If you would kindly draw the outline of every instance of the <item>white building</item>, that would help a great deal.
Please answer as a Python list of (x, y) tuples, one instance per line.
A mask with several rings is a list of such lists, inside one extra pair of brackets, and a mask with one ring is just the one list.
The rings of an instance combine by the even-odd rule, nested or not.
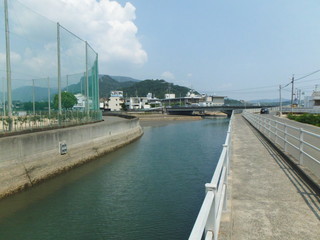
[(197, 96), (194, 92), (193, 90), (190, 90), (186, 95), (187, 98), (200, 98), (200, 96)]
[(122, 110), (122, 104), (124, 103), (123, 92), (124, 91), (111, 91), (110, 96), (104, 103), (104, 109), (110, 111), (118, 111)]
[(124, 101), (123, 97), (110, 97), (105, 103), (105, 109), (111, 111), (118, 111), (122, 110), (122, 105), (124, 102)]
[(175, 98), (175, 94), (165, 94), (165, 99), (174, 99)]
[(133, 110), (146, 109), (150, 109), (150, 105), (147, 97), (130, 97), (130, 98), (126, 100), (126, 104), (128, 108), (128, 109)]
[(305, 96), (304, 99), (304, 107), (307, 108), (313, 108), (314, 104), (312, 96)]
[(316, 85), (316, 89), (313, 92), (311, 96), (305, 96), (304, 99), (304, 107), (307, 108), (320, 108), (320, 90), (319, 92)]
[(314, 107), (319, 108), (320, 108), (320, 91), (317, 91), (315, 90), (312, 95), (313, 105)]
[(224, 102), (225, 96), (204, 96), (200, 101), (199, 105), (202, 106), (220, 106), (224, 105)]
[[(84, 110), (86, 106), (87, 98), (87, 97), (80, 93), (78, 94), (73, 95), (77, 98), (77, 103), (73, 108), (73, 109), (80, 110)], [(90, 99), (89, 102), (90, 104)]]

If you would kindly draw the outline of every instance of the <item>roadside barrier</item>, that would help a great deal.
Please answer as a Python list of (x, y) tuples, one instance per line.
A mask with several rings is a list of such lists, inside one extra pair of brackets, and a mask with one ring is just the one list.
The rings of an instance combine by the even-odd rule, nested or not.
[(320, 177), (320, 135), (314, 133), (301, 128), (296, 127), (291, 124), (275, 120), (269, 117), (262, 116), (259, 114), (254, 114), (244, 111), (243, 114), (244, 118), (248, 120), (251, 124), (273, 143), (281, 149), (284, 153), (290, 155), (298, 162), (296, 163), (305, 167), (318, 177)]

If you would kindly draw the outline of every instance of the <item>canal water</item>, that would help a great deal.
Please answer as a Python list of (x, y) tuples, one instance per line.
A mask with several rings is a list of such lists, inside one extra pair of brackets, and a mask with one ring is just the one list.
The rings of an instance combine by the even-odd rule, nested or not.
[(204, 197), (204, 184), (210, 181), (212, 176), (224, 142), (228, 125), (228, 119), (206, 119), (201, 121), (179, 122), (169, 123), (163, 126), (145, 127), (143, 137), (137, 141), (115, 152), (106, 155), (96, 160), (24, 192), (0, 201), (0, 239), (9, 240), (19, 239), (42, 240), (50, 239), (83, 240), (93, 239), (140, 240), (162, 240), (187, 239), (191, 231)]

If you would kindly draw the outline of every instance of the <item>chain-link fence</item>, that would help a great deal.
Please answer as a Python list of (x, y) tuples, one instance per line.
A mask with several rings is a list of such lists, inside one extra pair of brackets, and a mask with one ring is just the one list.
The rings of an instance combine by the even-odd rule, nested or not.
[(48, 124), (81, 123), (85, 121), (94, 121), (102, 119), (99, 108), (98, 69), (98, 55), (88, 43), (61, 25), (50, 20), (27, 7), (17, 0), (1, 0), (0, 5), (0, 90), (0, 107), (1, 119), (0, 130), (7, 131), (16, 130)]

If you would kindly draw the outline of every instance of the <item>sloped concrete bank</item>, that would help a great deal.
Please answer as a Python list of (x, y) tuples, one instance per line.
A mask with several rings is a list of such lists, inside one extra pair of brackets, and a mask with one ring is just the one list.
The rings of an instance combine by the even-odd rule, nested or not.
[[(114, 150), (130, 143), (142, 136), (143, 132), (138, 119), (126, 119), (114, 117), (108, 117), (102, 122), (85, 125), (59, 129), (0, 138), (0, 199), (31, 186), (39, 182), (77, 166), (104, 154)], [(67, 152), (61, 155), (61, 143), (66, 143), (63, 147), (67, 147)]]

